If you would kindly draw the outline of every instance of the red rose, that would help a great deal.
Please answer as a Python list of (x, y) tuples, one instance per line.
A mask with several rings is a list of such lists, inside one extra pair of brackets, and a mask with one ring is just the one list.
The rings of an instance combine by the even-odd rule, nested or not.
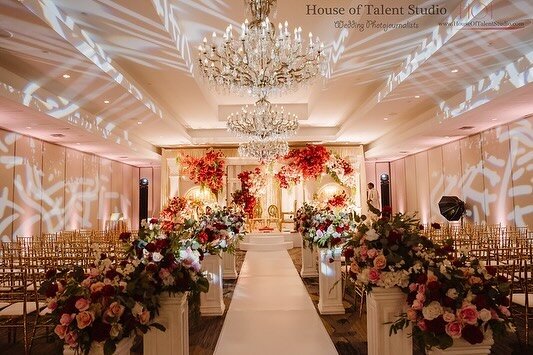
[(198, 234), (198, 240), (203, 244), (207, 242), (209, 238), (208, 234), (204, 231), (203, 231)]
[(148, 243), (147, 245), (146, 243), (145, 249), (149, 252), (154, 252), (156, 251), (156, 247), (154, 243)]
[(115, 295), (115, 288), (111, 285), (105, 285), (102, 289), (102, 294), (106, 297), (110, 297), (114, 295)]
[(347, 247), (349, 248), (344, 249), (344, 255), (347, 260), (351, 259), (354, 255), (354, 249), (351, 247)]

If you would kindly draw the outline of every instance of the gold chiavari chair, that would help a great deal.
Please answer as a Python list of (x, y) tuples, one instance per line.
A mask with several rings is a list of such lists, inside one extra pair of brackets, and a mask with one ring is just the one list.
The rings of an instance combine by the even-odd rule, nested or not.
[(521, 257), (518, 266), (518, 281), (513, 283), (513, 289), (511, 301), (514, 306), (512, 308), (514, 320), (519, 320), (524, 323), (525, 333), (525, 343), (527, 348), (529, 346), (530, 328), (530, 323), (533, 319), (533, 260), (532, 249), (529, 247), (521, 249)]

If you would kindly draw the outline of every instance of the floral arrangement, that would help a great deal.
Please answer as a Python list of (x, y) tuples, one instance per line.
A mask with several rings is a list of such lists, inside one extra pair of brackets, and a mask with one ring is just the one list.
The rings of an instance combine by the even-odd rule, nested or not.
[(326, 171), (335, 181), (341, 185), (348, 187), (353, 188), (357, 186), (357, 178), (356, 171), (348, 161), (341, 157), (336, 154), (331, 154), (330, 157), (326, 163)]
[(345, 192), (343, 191), (342, 193), (336, 194), (330, 198), (327, 202), (328, 207), (333, 208), (340, 208), (345, 207), (348, 203), (349, 201), (347, 196)]
[(189, 178), (197, 184), (209, 188), (215, 195), (222, 189), (223, 185), (224, 167), (225, 169), (224, 155), (222, 152), (209, 149), (205, 154), (205, 155), (199, 158), (195, 158), (188, 155), (180, 159), (180, 163), (184, 166), (184, 170), (188, 172)]
[(184, 292), (208, 292), (208, 281), (201, 271), (201, 261), (203, 256), (200, 244), (192, 238), (195, 225), (194, 220), (186, 220), (177, 233), (175, 228), (172, 232), (168, 233), (163, 230), (156, 219), (151, 220), (142, 222), (142, 227), (139, 231), (138, 238), (131, 243), (128, 252), (129, 258), (137, 263), (136, 272), (140, 280), (147, 278), (150, 280), (151, 286), (158, 294), (166, 291), (175, 293)]
[(256, 197), (264, 193), (267, 184), (267, 180), (266, 176), (263, 171), (259, 168), (255, 168), (255, 170), (249, 171), (245, 171), (237, 175), (240, 180), (243, 191), (245, 188), (252, 195)]
[(254, 207), (257, 203), (256, 197), (251, 194), (248, 190), (241, 189), (234, 192), (232, 194), (233, 203), (238, 206), (244, 211), (245, 215), (249, 218), (253, 218)]
[(437, 257), (433, 257), (425, 269), (416, 268), (411, 273), (410, 282), (405, 290), (408, 294), (407, 301), (409, 308), (391, 327), (391, 331), (395, 332), (411, 324), (413, 325), (413, 338), (419, 343), (420, 347), (428, 349), (435, 346), (441, 349), (445, 349), (453, 345), (454, 339), (463, 339), (471, 344), (478, 344), (483, 342), (489, 329), (494, 335), (502, 335), (514, 330), (514, 326), (510, 323), (509, 298), (510, 287), (506, 277), (497, 275), (495, 267), (483, 267), (477, 259), (467, 257), (463, 255), (457, 258), (442, 257), (439, 261), (438, 255), (443, 254), (436, 250)]
[(354, 255), (350, 269), (351, 277), (358, 283), (363, 285), (369, 291), (375, 286), (389, 288), (397, 286), (404, 288), (408, 286), (411, 270), (422, 267), (420, 259), (433, 247), (433, 243), (427, 238), (421, 235), (418, 220), (411, 216), (399, 213), (387, 218), (381, 218), (373, 222), (362, 216), (361, 221), (357, 227), (357, 232), (347, 245), (353, 248)]
[(151, 223), (148, 223), (147, 226), (153, 225), (157, 225), (163, 232), (168, 234), (173, 232), (177, 232), (185, 226), (189, 226), (193, 221), (193, 210), (188, 199), (181, 197), (175, 197), (170, 199), (167, 205), (160, 211), (159, 221), (155, 220)]
[(146, 297), (145, 291), (149, 292), (150, 288), (140, 288), (136, 286), (136, 263), (129, 261), (124, 261), (119, 264), (114, 263), (104, 255), (93, 264), (87, 275), (82, 268), (59, 270), (52, 269), (47, 272), (46, 279), (41, 286), (39, 292), (47, 297), (49, 314), (55, 326), (54, 333), (63, 344), (80, 353), (88, 353), (94, 342), (103, 344), (104, 354), (109, 355), (114, 353), (118, 342), (133, 335), (138, 331), (146, 333), (152, 325), (164, 331), (163, 326), (151, 322), (157, 311), (157, 305), (152, 297)]
[(320, 247), (333, 248), (344, 244), (347, 239), (351, 238), (355, 230), (355, 216), (351, 213), (343, 211), (336, 213), (329, 208), (319, 208), (318, 207), (306, 203), (297, 211), (295, 220), (296, 228), (302, 235), (305, 245), (310, 246), (315, 243)]
[(316, 178), (324, 172), (325, 165), (330, 157), (330, 153), (324, 146), (308, 144), (304, 149), (293, 149), (284, 157), (288, 165), (292, 165), (298, 168), (304, 179)]
[(208, 211), (200, 217), (193, 233), (195, 238), (202, 245), (202, 251), (214, 255), (218, 254), (222, 251), (226, 251), (233, 252), (237, 241), (243, 239), (245, 233), (244, 228), (244, 214), (225, 207)]
[(297, 166), (293, 165), (284, 165), (274, 176), (277, 180), (279, 184), (280, 188), (286, 189), (297, 184), (301, 181), (301, 174)]

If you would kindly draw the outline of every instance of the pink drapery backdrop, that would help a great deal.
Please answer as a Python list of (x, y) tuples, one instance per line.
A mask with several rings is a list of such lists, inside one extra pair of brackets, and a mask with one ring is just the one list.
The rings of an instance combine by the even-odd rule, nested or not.
[(4, 130), (0, 130), (0, 236), (5, 239), (18, 235), (38, 235), (42, 233), (53, 233), (62, 230), (87, 229), (103, 229), (112, 212), (121, 212), (129, 225), (136, 229), (138, 225), (138, 212), (139, 178), (146, 177), (150, 180), (148, 210), (149, 216), (158, 214), (160, 207), (160, 168), (140, 168), (121, 163)]

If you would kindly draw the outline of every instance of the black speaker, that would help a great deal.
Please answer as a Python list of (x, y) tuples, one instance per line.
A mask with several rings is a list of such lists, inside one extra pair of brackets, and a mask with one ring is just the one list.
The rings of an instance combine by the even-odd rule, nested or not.
[(141, 226), (141, 221), (148, 218), (148, 190), (149, 182), (147, 178), (141, 178), (139, 182), (139, 229)]
[(464, 215), (465, 211), (465, 203), (456, 196), (442, 196), (442, 197), (438, 204), (441, 215), (447, 219), (445, 220), (452, 221), (457, 221)]
[(389, 175), (384, 173), (380, 175), (381, 198), (381, 202), (382, 210), (385, 206), (389, 206), (391, 205), (390, 196), (390, 184)]

